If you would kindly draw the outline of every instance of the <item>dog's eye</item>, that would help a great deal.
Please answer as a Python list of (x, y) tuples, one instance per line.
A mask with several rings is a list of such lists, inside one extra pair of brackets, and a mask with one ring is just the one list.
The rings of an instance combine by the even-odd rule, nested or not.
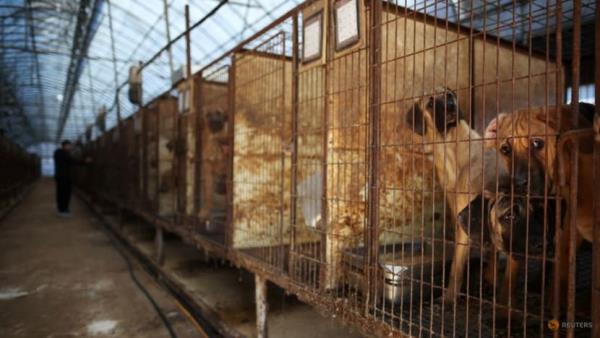
[(454, 110), (456, 106), (454, 101), (452, 100), (448, 100), (447, 103), (447, 109), (450, 110)]
[(538, 150), (543, 148), (544, 146), (544, 140), (540, 138), (534, 138), (531, 140), (531, 144), (532, 148)]
[(502, 222), (506, 224), (513, 222), (515, 220), (515, 216), (511, 213), (509, 212), (502, 216)]
[(427, 109), (431, 110), (433, 109), (434, 101), (431, 97), (428, 101), (427, 105), (426, 106)]
[(507, 143), (503, 143), (500, 147), (500, 152), (505, 155), (509, 155), (511, 152), (511, 146)]

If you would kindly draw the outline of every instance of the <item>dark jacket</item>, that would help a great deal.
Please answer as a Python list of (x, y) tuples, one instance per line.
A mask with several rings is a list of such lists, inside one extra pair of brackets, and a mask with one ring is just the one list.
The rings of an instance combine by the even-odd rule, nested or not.
[(78, 165), (83, 164), (83, 161), (80, 161), (72, 157), (69, 152), (59, 147), (54, 153), (55, 177), (55, 179), (59, 180), (70, 180), (71, 176), (71, 165)]

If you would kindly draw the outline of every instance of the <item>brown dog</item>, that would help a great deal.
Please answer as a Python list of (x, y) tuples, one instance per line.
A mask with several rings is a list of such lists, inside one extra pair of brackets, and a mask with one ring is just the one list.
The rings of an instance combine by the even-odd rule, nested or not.
[[(592, 242), (593, 218), (593, 157), (592, 154), (593, 136), (591, 132), (580, 133), (578, 153), (576, 160), (579, 168), (577, 174), (578, 179), (576, 200), (571, 199), (572, 183), (566, 180), (571, 174), (571, 161), (572, 145), (560, 140), (568, 135), (578, 135), (573, 133), (575, 126), (571, 123), (573, 112), (569, 105), (558, 107), (544, 107), (520, 110), (509, 114), (501, 114), (489, 124), (486, 133), (486, 146), (497, 149), (503, 161), (510, 170), (510, 180), (515, 191), (528, 195), (530, 199), (543, 200), (544, 196), (553, 193), (560, 185), (560, 197), (567, 201), (567, 211), (563, 219), (564, 226), (560, 240), (561, 245), (557, 256), (558, 264), (555, 278), (559, 278), (559, 288), (564, 289), (569, 277), (569, 267), (568, 258), (570, 238), (571, 215), (574, 211), (578, 233), (576, 240), (577, 246), (581, 243), (581, 237)], [(593, 105), (579, 104), (578, 128), (590, 128), (594, 109)], [(560, 129), (558, 124), (559, 118), (562, 122)]]
[(470, 127), (458, 105), (458, 100), (454, 91), (442, 87), (435, 95), (415, 103), (406, 115), (406, 121), (410, 129), (424, 138), (425, 143), (433, 145), (433, 161), (438, 181), (446, 193), (447, 201), (455, 227), (455, 238), (456, 244), (450, 274), (450, 278), (445, 296), (449, 300), (453, 302), (461, 288), (464, 271), (469, 255), (469, 223), (465, 226), (458, 226), (458, 214), (467, 207), (473, 198), (481, 194), (489, 178), (496, 177), (496, 169), (500, 170), (500, 176), (503, 171), (502, 164), (496, 165), (496, 151), (488, 149), (484, 151), (482, 137)]
[[(507, 176), (500, 177), (497, 185), (498, 193), (487, 190), (481, 195), (474, 199), (459, 215), (459, 225), (463, 226), (470, 221), (472, 230), (470, 234), (474, 242), (481, 242), (485, 246), (491, 246), (508, 257), (498, 300), (500, 304), (507, 305), (514, 293), (517, 283), (517, 278), (524, 260), (529, 256), (540, 256), (551, 247), (555, 224), (555, 204), (551, 203), (544, 204), (543, 199), (531, 200), (524, 196), (516, 196), (510, 193), (510, 185)], [(494, 273), (496, 269), (496, 261), (494, 256), (490, 262), (489, 268), (486, 274)], [(502, 311), (499, 318), (508, 318), (509, 311)], [(486, 280), (495, 281), (494, 275), (487, 275)]]

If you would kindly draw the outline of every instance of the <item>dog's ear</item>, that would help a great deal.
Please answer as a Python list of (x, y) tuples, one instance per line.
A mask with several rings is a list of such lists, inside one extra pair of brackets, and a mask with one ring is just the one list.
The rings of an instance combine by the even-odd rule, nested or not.
[[(551, 128), (558, 131), (559, 116), (559, 112), (555, 107), (551, 107), (548, 109), (539, 109), (534, 115), (536, 119), (546, 124)], [(566, 105), (560, 110), (561, 116), (561, 123), (571, 123), (566, 121), (569, 118), (568, 113), (570, 110)]]
[(426, 125), (424, 119), (423, 112), (418, 104), (416, 103), (406, 112), (405, 117), (406, 123), (409, 129), (416, 133), (420, 135), (424, 135), (426, 131)]
[(479, 243), (482, 235), (484, 236), (484, 241), (487, 240), (487, 230), (489, 225), (488, 208), (490, 200), (482, 195), (479, 195), (468, 204), (458, 215), (457, 220), (458, 224), (469, 236), (474, 243)]
[(586, 127), (584, 128), (592, 127), (595, 116), (595, 105), (590, 103), (580, 102), (579, 105), (580, 122), (580, 127)]
[(545, 123), (550, 127), (557, 131), (559, 130), (559, 113), (560, 115), (560, 127), (561, 131), (568, 130), (575, 128), (587, 128), (592, 126), (592, 121), (591, 116), (593, 116), (594, 110), (594, 106), (586, 103), (579, 103), (579, 110), (577, 126), (573, 124), (573, 111), (570, 104), (562, 105), (559, 110), (555, 107), (549, 107), (549, 109), (539, 108), (535, 113), (535, 118), (540, 121)]
[(506, 114), (505, 113), (501, 113), (496, 117), (489, 122), (485, 130), (484, 134), (484, 138), (487, 139), (495, 139), (497, 136), (498, 126), (500, 121), (505, 118)]
[[(547, 110), (541, 109), (536, 113), (535, 117), (557, 131), (559, 130), (558, 114), (560, 113), (560, 130), (564, 131), (576, 128), (593, 128), (593, 117), (595, 113), (595, 106), (591, 104), (580, 102), (578, 105), (578, 112), (577, 125), (574, 125), (572, 119), (573, 111), (570, 105), (563, 105), (559, 112), (554, 107)], [(581, 138), (579, 141), (579, 150), (584, 153), (589, 154), (593, 152), (593, 136)]]

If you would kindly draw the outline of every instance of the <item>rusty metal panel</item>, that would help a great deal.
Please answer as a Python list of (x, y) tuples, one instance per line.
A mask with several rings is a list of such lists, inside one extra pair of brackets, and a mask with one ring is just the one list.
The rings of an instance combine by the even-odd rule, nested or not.
[(328, 84), (327, 130), (326, 135), (327, 139), (326, 176), (327, 229), (325, 245), (327, 268), (324, 284), (327, 289), (337, 287), (341, 271), (342, 254), (348, 249), (359, 246), (363, 241), (363, 236), (366, 223), (367, 179), (368, 87), (368, 70), (365, 66), (368, 61), (367, 49), (363, 49), (331, 60), (327, 76), (332, 79)]
[(135, 172), (135, 179), (131, 182), (134, 186), (133, 190), (133, 194), (135, 198), (134, 206), (137, 208), (142, 208), (144, 204), (144, 182), (145, 162), (144, 129), (143, 131), (144, 123), (144, 108), (140, 107), (137, 112), (133, 116), (133, 130), (134, 148), (131, 152), (133, 168)]
[(159, 215), (166, 217), (172, 217), (176, 209), (176, 189), (174, 167), (175, 160), (174, 155), (176, 144), (177, 100), (171, 96), (166, 96), (159, 99), (157, 103), (158, 115), (158, 174), (158, 195)]
[(231, 141), (229, 137), (231, 125), (229, 101), (228, 66), (212, 71), (201, 80), (199, 93), (201, 102), (199, 132), (201, 136), (201, 147), (200, 151), (201, 157), (200, 178), (197, 194), (197, 214), (204, 226), (203, 230), (207, 235), (211, 235), (220, 242), (224, 242), (227, 206), (227, 197), (230, 192), (227, 188), (227, 176), (229, 161), (231, 154)]
[(158, 109), (155, 103), (143, 109), (143, 164), (143, 182), (142, 186), (145, 204), (144, 208), (151, 212), (158, 212)]
[(319, 271), (324, 262), (322, 258), (322, 240), (325, 234), (325, 224), (322, 216), (323, 192), (323, 166), (325, 155), (324, 147), (325, 133), (325, 83), (326, 70), (324, 65), (301, 69), (298, 75), (298, 97), (296, 141), (297, 145), (297, 163), (294, 169), (296, 173), (296, 209), (294, 249), (291, 253), (291, 274), (295, 280), (312, 288), (318, 288), (320, 284), (319, 277)]
[[(177, 98), (178, 102), (177, 115), (176, 135), (173, 146), (175, 159), (174, 170), (176, 190), (177, 194), (176, 199), (176, 208), (178, 216), (188, 216), (193, 214), (193, 192), (195, 173), (195, 148), (196, 142), (195, 138), (196, 104), (194, 96), (195, 87), (195, 83), (198, 76), (196, 75), (190, 80), (182, 81), (177, 84)], [(180, 218), (179, 222), (183, 221)]]
[(289, 243), (290, 237), (289, 215), (290, 207), (291, 127), (291, 59), (285, 53), (286, 33), (282, 31), (268, 36), (258, 47), (234, 53), (234, 127), (233, 162), (233, 223), (231, 243), (234, 248), (256, 248), (255, 254), (269, 263), (282, 268), (284, 260), (283, 253), (276, 247)]
[(136, 144), (135, 139), (135, 120), (134, 116), (131, 116), (124, 121), (123, 125), (121, 139), (122, 137), (123, 165), (123, 169), (124, 171), (122, 183), (122, 188), (124, 191), (125, 201), (125, 205), (131, 208), (135, 206), (137, 198), (136, 196), (137, 168)]

